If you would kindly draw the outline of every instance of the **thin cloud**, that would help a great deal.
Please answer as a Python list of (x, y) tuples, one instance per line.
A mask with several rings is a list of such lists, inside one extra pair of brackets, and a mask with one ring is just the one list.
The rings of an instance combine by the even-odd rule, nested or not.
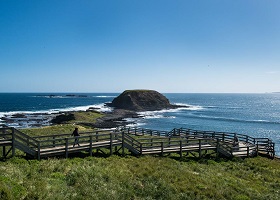
[(276, 74), (280, 73), (280, 71), (269, 71), (265, 73), (269, 74)]

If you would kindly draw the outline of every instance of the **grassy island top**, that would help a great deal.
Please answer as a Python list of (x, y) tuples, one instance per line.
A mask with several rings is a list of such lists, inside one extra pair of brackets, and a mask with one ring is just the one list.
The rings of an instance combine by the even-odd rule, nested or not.
[(131, 92), (157, 92), (155, 90), (143, 89), (136, 89), (134, 90), (125, 90), (124, 93)]

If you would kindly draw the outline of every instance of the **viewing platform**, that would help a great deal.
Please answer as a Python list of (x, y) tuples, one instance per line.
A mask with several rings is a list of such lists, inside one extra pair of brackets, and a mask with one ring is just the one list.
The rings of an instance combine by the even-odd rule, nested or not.
[[(259, 154), (265, 155), (272, 158), (275, 156), (274, 144), (269, 138), (254, 138), (247, 135), (240, 134), (209, 131), (202, 131), (184, 128), (174, 129), (170, 131), (160, 131), (141, 128), (128, 128), (104, 130), (100, 130), (80, 133), (79, 140), (79, 145), (74, 145), (75, 138), (68, 134), (64, 134), (46, 135), (33, 137), (29, 136), (14, 128), (5, 126), (0, 126), (0, 145), (2, 148), (2, 157), (8, 157), (8, 155), (15, 156), (15, 150), (17, 149), (25, 153), (28, 157), (37, 159), (60, 156), (67, 157), (71, 154), (79, 152), (88, 152), (91, 157), (94, 150), (103, 152), (104, 149), (109, 149), (110, 153), (118, 152), (124, 154), (126, 149), (136, 156), (145, 155), (151, 155), (156, 154), (161, 155), (173, 153), (177, 153), (181, 157), (185, 155), (192, 154), (193, 156), (202, 157), (207, 154), (216, 154), (216, 156), (231, 157), (253, 157)], [(238, 137), (238, 142), (235, 141)]]

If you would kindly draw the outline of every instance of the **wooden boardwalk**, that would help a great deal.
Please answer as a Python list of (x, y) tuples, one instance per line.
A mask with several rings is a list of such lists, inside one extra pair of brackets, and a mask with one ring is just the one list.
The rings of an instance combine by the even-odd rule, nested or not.
[[(174, 129), (169, 132), (158, 131), (136, 128), (129, 128), (121, 130), (104, 130), (82, 133), (79, 139), (79, 145), (74, 145), (75, 139), (69, 134), (60, 134), (44, 136), (31, 137), (23, 133), (16, 129), (8, 127), (2, 127), (0, 130), (0, 144), (3, 148), (3, 156), (5, 157), (11, 152), (12, 156), (15, 156), (15, 149), (19, 149), (31, 157), (38, 159), (45, 157), (64, 156), (67, 158), (69, 154), (80, 152), (88, 152), (91, 157), (94, 149), (109, 149), (111, 154), (115, 151), (121, 151), (124, 155), (125, 149), (136, 155), (158, 154), (163, 155), (169, 153), (178, 153), (181, 157), (185, 154), (197, 152), (199, 157), (210, 152), (220, 155), (230, 157), (236, 156), (241, 157), (249, 157), (257, 155), (258, 151), (265, 151), (269, 156), (274, 157), (274, 143), (270, 140), (266, 138), (253, 138), (238, 134), (223, 133), (204, 131), (196, 131), (189, 129)], [(239, 141), (238, 145), (233, 142), (234, 137), (239, 137)]]

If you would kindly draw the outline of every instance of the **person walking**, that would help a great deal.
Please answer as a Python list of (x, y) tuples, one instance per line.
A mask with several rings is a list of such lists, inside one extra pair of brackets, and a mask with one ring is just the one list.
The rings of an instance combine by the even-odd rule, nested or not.
[(235, 150), (239, 150), (239, 140), (237, 136), (234, 136), (234, 140), (233, 145)]
[(78, 128), (75, 128), (75, 129), (72, 134), (72, 136), (76, 137), (75, 138), (75, 140), (73, 146), (73, 147), (77, 144), (79, 146), (80, 146), (79, 142), (79, 138), (80, 134), (78, 132)]

